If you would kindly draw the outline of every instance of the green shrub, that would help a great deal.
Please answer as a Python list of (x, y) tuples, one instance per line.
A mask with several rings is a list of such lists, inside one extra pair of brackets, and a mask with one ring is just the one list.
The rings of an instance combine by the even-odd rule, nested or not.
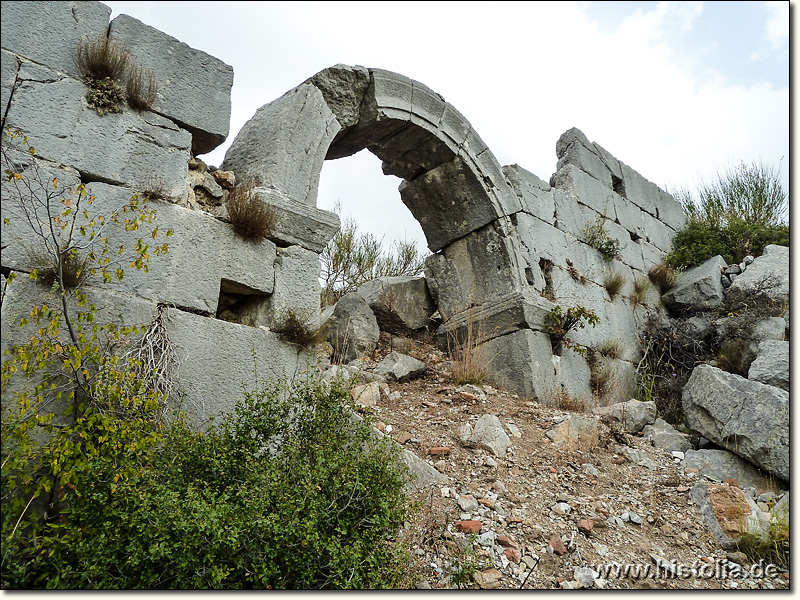
[(177, 422), (165, 433), (162, 445), (141, 454), (138, 474), (118, 481), (113, 461), (93, 461), (83, 475), (85, 493), (69, 496), (49, 534), (34, 552), (50, 556), (32, 565), (31, 583), (69, 589), (187, 589), (318, 588), (353, 589), (391, 587), (403, 574), (408, 554), (392, 543), (408, 509), (398, 451), (388, 438), (374, 439), (370, 423), (356, 418), (348, 389), (336, 385), (325, 387), (311, 379), (290, 385), (270, 383), (245, 396), (230, 416), (201, 434)]
[(89, 88), (86, 98), (88, 104), (96, 109), (99, 115), (110, 113), (118, 113), (122, 112), (122, 107), (126, 100), (125, 92), (121, 86), (114, 80), (110, 78), (103, 78), (105, 79), (88, 80), (87, 84)]
[[(339, 230), (322, 251), (321, 256), (322, 267), (320, 276), (322, 281), (321, 305), (334, 305), (341, 296), (356, 289), (365, 282), (384, 276), (417, 276), (423, 271), (423, 259), (420, 251), (415, 244), (399, 240), (390, 251), (385, 251), (380, 240), (370, 233), (359, 233), (357, 222), (351, 218), (345, 218), (342, 222)], [(333, 210), (341, 216), (341, 206), (337, 205)]]
[(574, 343), (567, 335), (569, 331), (578, 328), (585, 328), (587, 323), (594, 327), (601, 321), (594, 311), (579, 305), (568, 308), (565, 313), (560, 305), (556, 305), (547, 315), (547, 331), (550, 337), (553, 353), (560, 356), (562, 346), (584, 355), (587, 349), (579, 344)]
[(789, 226), (785, 224), (769, 225), (733, 219), (721, 226), (704, 221), (689, 221), (685, 227), (675, 235), (673, 249), (665, 258), (665, 262), (677, 269), (684, 269), (701, 264), (716, 255), (721, 255), (728, 264), (740, 263), (746, 255), (760, 256), (767, 245), (774, 244), (788, 246), (790, 241)]
[(605, 260), (610, 262), (618, 257), (621, 250), (620, 242), (609, 235), (605, 228), (606, 216), (598, 216), (594, 223), (586, 227), (583, 231), (582, 240), (587, 244), (596, 249), (602, 256)]
[(709, 183), (701, 180), (695, 194), (683, 188), (673, 192), (674, 197), (681, 203), (690, 220), (703, 222), (716, 226), (722, 227), (735, 221), (739, 221), (766, 226), (772, 226), (784, 223), (788, 208), (787, 195), (782, 186), (779, 169), (775, 169), (762, 163), (745, 164), (740, 163), (717, 174), (717, 179)]

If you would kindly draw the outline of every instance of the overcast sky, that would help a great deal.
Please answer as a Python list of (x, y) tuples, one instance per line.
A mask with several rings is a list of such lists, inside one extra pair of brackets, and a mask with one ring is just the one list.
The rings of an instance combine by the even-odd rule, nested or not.
[[(113, 17), (125, 13), (233, 66), (231, 133), (226, 143), (203, 159), (218, 166), (237, 132), (259, 107), (277, 98), (321, 70), (338, 63), (387, 69), (424, 83), (445, 98), (469, 120), (502, 165), (518, 164), (547, 181), (556, 168), (555, 143), (563, 132), (574, 126), (661, 188), (693, 187), (699, 178), (713, 179), (717, 172), (739, 162), (761, 162), (782, 169), (784, 188), (789, 191), (789, 2), (191, 2), (110, 2)], [(365, 150), (355, 156), (324, 163), (318, 205), (329, 210), (338, 199), (365, 230), (390, 239), (424, 240), (420, 227), (398, 197), (398, 178), (382, 176), (379, 160)]]

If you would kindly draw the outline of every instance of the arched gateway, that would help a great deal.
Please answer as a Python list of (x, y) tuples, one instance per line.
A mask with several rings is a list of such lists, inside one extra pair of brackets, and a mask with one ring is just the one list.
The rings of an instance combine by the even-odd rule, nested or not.
[[(601, 284), (607, 266), (580, 239), (580, 229), (597, 218), (607, 219), (610, 232), (627, 241), (616, 270), (646, 272), (659, 250), (646, 236), (645, 227), (653, 231), (660, 211), (680, 223), (675, 201), (573, 128), (558, 141), (559, 170), (553, 177), (553, 187), (517, 166), (502, 168), (467, 120), (451, 105), (425, 85), (395, 73), (356, 66), (337, 65), (324, 70), (257, 111), (239, 133), (227, 153), (223, 166), (256, 183), (258, 195), (282, 210), (275, 242), (301, 248), (318, 255), (340, 226), (336, 215), (316, 208), (318, 183), (324, 160), (346, 157), (366, 148), (382, 160), (384, 173), (404, 179), (399, 188), (401, 199), (419, 221), (433, 255), (426, 261), (425, 276), (444, 321), (438, 332), (440, 345), (469, 336), (485, 346), (493, 359), (488, 368), (495, 382), (528, 397), (545, 397), (554, 391), (590, 394), (587, 361), (570, 351), (554, 357), (546, 327), (547, 314), (555, 305), (551, 300), (574, 304), (577, 298), (603, 314), (605, 334), (612, 334), (630, 349), (624, 368), (629, 375), (638, 350), (630, 307), (612, 307)], [(585, 273), (582, 287), (564, 275), (577, 268)], [(666, 237), (659, 249), (668, 249), (670, 227), (658, 222)]]

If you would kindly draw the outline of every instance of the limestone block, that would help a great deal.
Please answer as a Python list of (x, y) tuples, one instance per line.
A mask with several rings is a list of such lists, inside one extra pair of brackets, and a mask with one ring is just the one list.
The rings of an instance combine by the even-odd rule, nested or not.
[(546, 437), (552, 441), (558, 447), (572, 447), (583, 442), (590, 445), (598, 441), (600, 433), (600, 426), (599, 421), (595, 418), (578, 415), (572, 415), (545, 433)]
[(138, 189), (156, 174), (163, 183), (168, 197), (183, 197), (187, 185), (191, 135), (163, 117), (149, 112), (139, 113), (126, 108), (120, 113), (101, 116), (86, 104), (86, 86), (78, 81), (66, 78), (55, 79), (58, 75), (50, 71), (51, 78), (43, 82), (43, 69), (24, 62), (19, 71), (20, 84), (13, 95), (6, 122), (7, 126), (20, 128), (35, 148), (39, 157), (78, 169), (85, 179), (105, 181)]
[(346, 363), (360, 358), (364, 355), (373, 352), (376, 348), (380, 333), (374, 314), (364, 299), (354, 291), (343, 296), (336, 304), (332, 315), (326, 324), (327, 338), (334, 348), (334, 358)]
[(619, 223), (629, 234), (638, 239), (643, 239), (647, 237), (646, 223), (643, 212), (638, 206), (615, 193), (613, 197), (613, 213), (609, 212), (609, 216)]
[(676, 279), (675, 286), (662, 296), (662, 300), (668, 308), (682, 314), (691, 314), (715, 308), (721, 304), (724, 299), (724, 293), (721, 281), (721, 273), (726, 264), (722, 256), (716, 256), (709, 259), (702, 264), (680, 274)]
[(83, 1), (34, 1), (30, 2), (12, 1), (2, 1), (2, 23), (0, 30), (3, 48), (23, 57), (79, 79), (81, 75), (74, 61), (74, 53), (81, 39), (85, 37), (92, 39), (107, 33), (111, 8), (99, 2)]
[(479, 305), (492, 299), (508, 295), (511, 291), (521, 289), (522, 275), (515, 270), (519, 250), (502, 220), (498, 220), (459, 239), (449, 245), (435, 258), (426, 262), (425, 272), (426, 280), (440, 312), (445, 319), (463, 310), (465, 306)]
[(376, 370), (377, 374), (384, 376), (390, 381), (405, 382), (419, 377), (423, 375), (426, 369), (426, 364), (422, 361), (398, 352), (390, 352), (379, 364)]
[[(642, 261), (643, 265), (642, 272), (646, 275), (652, 267), (662, 263), (664, 258), (664, 252), (660, 250), (651, 244), (640, 241), (638, 245), (642, 255)], [(632, 263), (631, 266), (635, 266)]]
[(554, 368), (554, 374), (556, 385), (552, 391), (539, 401), (550, 406), (557, 406), (561, 398), (559, 392), (566, 395), (570, 398), (583, 403), (587, 408), (592, 396), (592, 391), (590, 385), (590, 368), (584, 356), (570, 349), (562, 348), (560, 356), (552, 356), (551, 360)]
[(646, 212), (642, 211), (642, 219), (644, 223), (645, 233), (645, 240), (660, 250), (666, 253), (670, 251), (672, 248), (675, 231), (663, 223)]
[(656, 418), (654, 422), (650, 425), (645, 426), (642, 431), (645, 439), (651, 442), (653, 446), (666, 452), (671, 452), (675, 451), (684, 453), (693, 448), (693, 445), (689, 438), (688, 434), (681, 433), (661, 418)]
[(753, 536), (759, 543), (768, 543), (769, 520), (752, 499), (738, 487), (699, 483), (691, 489), (690, 496), (709, 529), (723, 548), (727, 550), (736, 550), (743, 535)]
[(481, 347), (485, 357), (489, 360), (491, 377), (495, 384), (518, 394), (524, 398), (534, 398), (545, 399), (556, 387), (556, 375), (552, 357), (550, 339), (546, 334), (528, 329), (523, 329), (489, 341)]
[(700, 365), (694, 369), (683, 391), (682, 399), (686, 425), (716, 444), (731, 451), (759, 467), (772, 473), (785, 481), (789, 481), (789, 395), (787, 391), (738, 376), (707, 365)]
[[(119, 227), (110, 227), (106, 229), (111, 249), (123, 245), (129, 249), (134, 247), (137, 239), (142, 238), (149, 242), (149, 234), (157, 224), (162, 234), (170, 228), (175, 233), (169, 238), (158, 237), (157, 243), (168, 243), (168, 254), (159, 256), (151, 255), (148, 274), (126, 266), (124, 280), (107, 284), (112, 289), (149, 299), (213, 314), (217, 311), (221, 282), (225, 281), (227, 290), (245, 294), (272, 294), (275, 279), (274, 270), (276, 247), (269, 239), (254, 243), (241, 239), (229, 225), (202, 213), (171, 204), (151, 202), (149, 207), (157, 209), (156, 222), (148, 229), (126, 232)], [(91, 183), (88, 187), (96, 199), (91, 209), (101, 214), (107, 214), (123, 205), (133, 192), (129, 189), (100, 183)]]
[(194, 49), (172, 37), (132, 17), (123, 14), (112, 20), (109, 29), (109, 37), (125, 46), (138, 64), (154, 73), (158, 88), (158, 93), (151, 109), (173, 120), (192, 133), (192, 154), (197, 155), (209, 152), (224, 142), (229, 133), (231, 108), (231, 90), (233, 82), (233, 68), (220, 60), (202, 51)]
[[(359, 120), (361, 105), (368, 88), (370, 79), (369, 70), (363, 67), (338, 64), (318, 73), (305, 82), (313, 85), (321, 91), (329, 108), (334, 112), (339, 123), (342, 128), (347, 128), (356, 124)], [(342, 154), (334, 156), (328, 155), (328, 159), (339, 158), (349, 154)]]
[(561, 136), (556, 145), (558, 160), (557, 170), (568, 164), (576, 166), (608, 187), (612, 187), (612, 180), (611, 173), (594, 147), (580, 131), (573, 128)]
[(551, 184), (554, 188), (558, 188), (572, 196), (601, 215), (614, 219), (614, 199), (616, 195), (610, 186), (592, 176), (573, 164), (566, 164), (557, 171), (551, 178)]
[(624, 163), (620, 162), (621, 169), (623, 174), (624, 197), (631, 202), (652, 216), (658, 218), (657, 207), (661, 199), (661, 191), (656, 185), (643, 177), (637, 172)]
[(628, 401), (619, 403), (603, 407), (599, 407), (593, 411), (600, 416), (604, 422), (621, 425), (623, 429), (629, 433), (634, 434), (643, 430), (646, 426), (651, 424), (655, 421), (657, 412), (655, 402), (642, 402), (632, 399)]
[(790, 371), (790, 341), (768, 340), (760, 342), (756, 358), (750, 366), (748, 373), (748, 379), (766, 384), (790, 391), (789, 383)]
[(505, 432), (499, 419), (496, 415), (485, 414), (480, 416), (475, 424), (474, 430), (469, 440), (470, 444), (481, 447), (487, 450), (495, 456), (505, 457), (507, 451), (511, 445), (510, 439)]
[(555, 211), (555, 204), (552, 191), (549, 185), (530, 172), (517, 165), (502, 167), (503, 173), (520, 202), (524, 212), (539, 218), (546, 223), (552, 223)]
[(10, 101), (17, 75), (19, 64), (16, 56), (4, 50), (0, 50), (0, 109), (5, 116)]
[(243, 126), (228, 150), (221, 169), (234, 171), (239, 182), (254, 181), (258, 186), (275, 190), (292, 202), (305, 205), (312, 208), (316, 207), (319, 176), (329, 146), (341, 128), (335, 116), (326, 103), (321, 91), (312, 84), (302, 84), (275, 100), (259, 108), (255, 115)]
[(768, 245), (761, 256), (757, 257), (747, 268), (744, 273), (738, 276), (731, 286), (729, 292), (735, 292), (739, 290), (752, 292), (757, 289), (762, 289), (772, 298), (778, 301), (788, 300), (790, 275), (789, 263), (790, 253), (788, 246)]
[(278, 212), (277, 224), (271, 235), (271, 239), (283, 245), (298, 245), (319, 255), (340, 228), (340, 219), (338, 215), (332, 212), (319, 209), (290, 199), (276, 190), (257, 186), (254, 191), (258, 198), (276, 208)]
[(256, 328), (170, 309), (168, 331), (180, 359), (178, 375), (184, 395), (184, 407), (194, 426), (203, 427), (209, 417), (219, 417), (231, 411), (242, 394), (242, 390), (255, 391), (267, 380), (291, 380), (307, 363), (305, 354), (297, 345), (282, 341), (277, 334)]
[(757, 489), (771, 489), (775, 486), (768, 474), (760, 470), (750, 463), (733, 453), (722, 449), (703, 449), (695, 450), (691, 448), (684, 451), (685, 455), (683, 463), (684, 468), (698, 469), (698, 474), (720, 483), (729, 479), (736, 479), (741, 488), (753, 487)]
[[(564, 258), (572, 256), (569, 252), (577, 242), (574, 237), (570, 236), (543, 220), (526, 212), (519, 212), (515, 217), (517, 224), (517, 232), (527, 261), (532, 265), (538, 265), (541, 258), (548, 260), (554, 264), (565, 265)], [(541, 291), (544, 287), (537, 281), (534, 285)]]
[(688, 219), (684, 210), (680, 202), (675, 199), (672, 195), (663, 190), (660, 190), (660, 201), (657, 207), (657, 218), (662, 222), (673, 230), (678, 231), (684, 228)]
[(375, 314), (381, 330), (395, 333), (420, 329), (429, 325), (431, 315), (437, 310), (430, 295), (425, 279), (421, 277), (400, 276), (402, 277), (384, 277), (365, 283), (359, 287), (358, 292), (368, 303)]
[(547, 325), (547, 316), (554, 306), (551, 302), (542, 297), (534, 291), (516, 292), (485, 302), (478, 306), (467, 309), (450, 317), (437, 331), (438, 344), (444, 350), (452, 350), (465, 344), (481, 344), (489, 340), (503, 336), (520, 329), (532, 329), (544, 332)]
[(320, 264), (319, 255), (299, 246), (290, 246), (286, 248), (278, 248), (274, 271), (274, 289), (271, 295), (266, 299), (262, 311), (267, 315), (264, 324), (280, 332), (292, 315), (311, 331), (320, 327), (320, 285), (319, 280)]
[(412, 181), (405, 181), (400, 184), (399, 190), (402, 201), (412, 212), (425, 233), (429, 249), (433, 252), (437, 252), (462, 237), (490, 223), (499, 216), (495, 208), (485, 199), (489, 193), (487, 182), (477, 176), (465, 163), (461, 158), (456, 158), (419, 176)]

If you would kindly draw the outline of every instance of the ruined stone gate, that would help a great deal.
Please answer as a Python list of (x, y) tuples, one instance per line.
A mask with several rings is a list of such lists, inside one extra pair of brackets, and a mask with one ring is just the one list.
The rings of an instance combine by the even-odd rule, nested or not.
[[(315, 366), (315, 354), (281, 339), (274, 332), (214, 318), (230, 295), (246, 296), (253, 307), (254, 323), (269, 324), (281, 310), (319, 311), (319, 253), (338, 229), (338, 217), (315, 206), (323, 160), (343, 158), (366, 148), (382, 160), (384, 173), (401, 177), (400, 197), (421, 225), (432, 253), (424, 267), (427, 284), (444, 322), (437, 332), (441, 344), (471, 335), (487, 349), (493, 381), (522, 395), (546, 402), (557, 394), (590, 397), (590, 368), (585, 356), (567, 349), (554, 356), (545, 319), (552, 307), (586, 306), (598, 313), (600, 325), (571, 333), (574, 342), (591, 347), (615, 341), (623, 352), (616, 358), (602, 358), (617, 376), (613, 399), (630, 397), (639, 350), (637, 328), (647, 310), (660, 308), (659, 294), (652, 289), (645, 304), (631, 299), (634, 282), (660, 261), (686, 218), (678, 202), (573, 128), (556, 142), (557, 169), (548, 183), (517, 165), (501, 166), (463, 115), (427, 86), (396, 73), (339, 64), (320, 72), (257, 111), (233, 141), (221, 169), (233, 171), (238, 180), (255, 180), (259, 197), (279, 208), (280, 218), (274, 236), (257, 244), (241, 240), (226, 221), (221, 189), (192, 157), (219, 146), (228, 135), (233, 68), (124, 14), (109, 23), (110, 9), (98, 2), (2, 2), (2, 126), (22, 129), (36, 148), (40, 168), (69, 188), (85, 183), (97, 198), (97, 211), (120, 205), (155, 175), (164, 186), (166, 200), (157, 202), (159, 227), (175, 230), (167, 257), (154, 258), (148, 275), (132, 273), (121, 282), (90, 288), (103, 317), (125, 323), (147, 322), (159, 304), (170, 306), (170, 336), (179, 349), (186, 408), (199, 419), (231, 408), (242, 386), (267, 377), (292, 377)], [(154, 73), (160, 89), (151, 110), (101, 116), (85, 102), (86, 88), (71, 58), (81, 37), (106, 35), (126, 45), (135, 59)], [(2, 274), (30, 272), (30, 237), (8, 186), (3, 187)], [(20, 277), (3, 289), (3, 348), (21, 335), (12, 322), (48, 291)], [(609, 262), (585, 240), (585, 229), (598, 222), (621, 247), (618, 258)], [(609, 295), (604, 281), (614, 273), (626, 281), (619, 294)]]

